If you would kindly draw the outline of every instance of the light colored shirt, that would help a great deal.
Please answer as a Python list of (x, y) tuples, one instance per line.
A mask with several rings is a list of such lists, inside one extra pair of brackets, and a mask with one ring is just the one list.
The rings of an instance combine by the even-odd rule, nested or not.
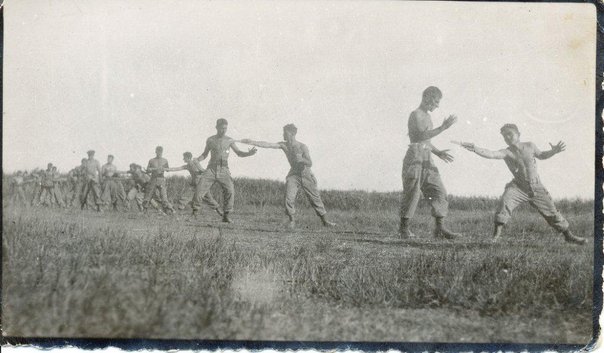
[(87, 159), (85, 163), (83, 172), (89, 180), (97, 180), (98, 182), (99, 177), (99, 173), (101, 169), (100, 163), (95, 159)]
[(101, 171), (101, 175), (102, 173), (103, 177), (107, 177), (110, 178), (116, 175), (117, 169), (113, 164), (106, 163), (106, 164), (102, 166)]
[(168, 161), (164, 158), (157, 158), (157, 157), (150, 160), (149, 161), (147, 169), (151, 170), (151, 177), (154, 178), (160, 177), (164, 177), (164, 170), (169, 168), (169, 166)]

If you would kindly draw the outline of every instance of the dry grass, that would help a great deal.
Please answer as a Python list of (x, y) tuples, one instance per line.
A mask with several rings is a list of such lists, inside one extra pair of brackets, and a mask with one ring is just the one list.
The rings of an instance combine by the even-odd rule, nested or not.
[[(545, 224), (536, 212), (518, 212), (501, 242), (491, 244), (487, 235), (491, 229), (493, 199), (453, 199), (450, 224), (467, 235), (454, 243), (431, 238), (429, 210), (421, 206), (414, 227), (420, 238), (403, 242), (395, 237), (397, 205), (391, 194), (353, 192), (347, 202), (345, 192), (325, 192), (325, 202), (333, 204), (331, 216), (341, 226), (333, 230), (322, 230), (314, 213), (302, 204), (298, 232), (283, 230), (279, 182), (238, 181), (236, 225), (224, 226), (208, 211), (200, 221), (188, 222), (185, 216), (172, 217), (108, 212), (100, 215), (90, 211), (23, 208), (3, 202), (2, 324), (4, 335), (59, 337), (132, 337), (209, 339), (486, 342), (587, 343), (591, 336), (593, 281), (593, 206), (590, 202), (568, 201), (561, 208), (578, 234), (591, 238), (588, 247), (569, 246)], [(253, 198), (265, 187), (267, 192), (263, 199)]]

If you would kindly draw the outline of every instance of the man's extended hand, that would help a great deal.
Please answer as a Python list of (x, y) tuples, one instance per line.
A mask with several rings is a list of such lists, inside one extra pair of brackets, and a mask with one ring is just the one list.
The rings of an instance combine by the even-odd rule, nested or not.
[(249, 156), (256, 154), (257, 150), (257, 148), (256, 147), (252, 147), (252, 148), (248, 150), (248, 155), (251, 155)]
[(446, 149), (448, 150), (434, 151), (434, 154), (442, 160), (448, 163), (452, 162), (454, 159), (454, 157), (449, 153), (447, 152), (450, 150)]
[(564, 142), (560, 141), (555, 145), (554, 145), (551, 143), (549, 143), (551, 147), (551, 149), (555, 154), (559, 153), (565, 150), (566, 146), (565, 146)]
[(442, 124), (442, 126), (446, 129), (447, 129), (457, 122), (457, 116), (453, 115), (451, 115), (445, 119)]
[(474, 143), (462, 143), (461, 146), (467, 150), (473, 152), (475, 152), (475, 147)]

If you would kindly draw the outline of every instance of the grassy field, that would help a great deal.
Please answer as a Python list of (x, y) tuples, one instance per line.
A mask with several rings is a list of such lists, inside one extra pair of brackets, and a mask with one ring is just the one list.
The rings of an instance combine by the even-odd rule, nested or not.
[[(466, 235), (457, 241), (435, 240), (431, 235), (432, 221), (425, 203), (420, 207), (413, 228), (419, 238), (400, 241), (396, 236), (399, 194), (329, 191), (323, 192), (325, 203), (338, 227), (325, 230), (305, 201), (300, 197), (299, 231), (285, 231), (281, 183), (240, 179), (235, 181), (237, 190), (235, 224), (223, 225), (216, 214), (206, 211), (200, 219), (190, 220), (186, 212), (175, 216), (108, 211), (100, 214), (90, 211), (22, 207), (9, 202), (6, 192), (3, 203), (2, 272), (2, 331), (8, 336), (152, 338), (258, 340), (481, 342), (566, 343), (586, 344), (592, 336), (593, 246), (593, 202), (563, 199), (557, 204), (577, 234), (589, 238), (588, 246), (567, 245), (529, 206), (518, 210), (499, 243), (489, 241), (495, 199), (451, 198), (450, 226)], [(176, 194), (184, 189), (184, 178), (171, 179), (169, 188)]]

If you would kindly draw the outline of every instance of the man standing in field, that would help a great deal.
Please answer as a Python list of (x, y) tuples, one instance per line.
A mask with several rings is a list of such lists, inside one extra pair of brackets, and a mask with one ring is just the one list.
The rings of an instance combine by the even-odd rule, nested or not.
[(84, 182), (86, 158), (83, 158), (80, 165), (72, 169), (68, 173), (68, 178), (70, 186), (70, 190), (68, 194), (68, 206), (73, 207), (76, 203), (80, 201), (80, 195)]
[(403, 184), (403, 193), (400, 214), (400, 222), (399, 233), (402, 238), (409, 238), (415, 236), (410, 230), (410, 220), (413, 216), (422, 193), (429, 200), (432, 210), (432, 215), (435, 219), (435, 225), (434, 236), (438, 238), (453, 239), (461, 235), (451, 231), (445, 227), (443, 221), (448, 212), (448, 202), (446, 198), (446, 192), (439, 173), (431, 158), (432, 153), (447, 163), (453, 161), (453, 157), (445, 150), (439, 150), (433, 146), (430, 140), (450, 127), (457, 121), (457, 117), (452, 115), (445, 119), (440, 127), (433, 128), (431, 117), (429, 113), (437, 109), (443, 94), (438, 87), (431, 86), (424, 90), (420, 106), (410, 114), (408, 125), (409, 137), (411, 142), (404, 158), (402, 174)]
[[(197, 185), (201, 182), (202, 176), (205, 170), (197, 159), (194, 159), (191, 152), (184, 152), (183, 157), (184, 161), (186, 164), (180, 167), (170, 168), (165, 171), (169, 172), (187, 170), (191, 176), (191, 185), (194, 195)], [(213, 197), (209, 190), (203, 197), (201, 201), (217, 212), (221, 217), (223, 214), (219, 209), (219, 205)], [(193, 215), (196, 215), (199, 211), (201, 207), (201, 202), (194, 197), (193, 198), (192, 203)], [(183, 210), (188, 202), (187, 198), (184, 194), (179, 201), (179, 208)]]
[(168, 161), (162, 157), (163, 153), (163, 146), (157, 146), (155, 150), (156, 157), (148, 161), (147, 172), (151, 174), (151, 178), (145, 191), (145, 197), (143, 203), (144, 210), (147, 210), (149, 202), (150, 202), (156, 190), (159, 191), (160, 198), (164, 212), (169, 211), (174, 215), (175, 210), (168, 200), (164, 172), (169, 169)]
[(295, 228), (295, 201), (299, 187), (303, 190), (316, 213), (321, 219), (324, 226), (335, 226), (335, 223), (330, 222), (326, 216), (327, 213), (319, 193), (316, 179), (311, 170), (312, 162), (308, 148), (305, 144), (296, 140), (297, 128), (294, 124), (288, 124), (283, 127), (283, 137), (285, 141), (274, 143), (244, 139), (240, 142), (263, 148), (280, 149), (284, 152), (287, 159), (290, 165), (290, 170), (286, 177), (285, 209), (289, 219), (289, 228)]
[(10, 184), (11, 188), (10, 192), (11, 196), (11, 200), (19, 204), (27, 205), (27, 201), (23, 187), (27, 181), (26, 182), (25, 176), (22, 171), (17, 171), (14, 176), (10, 177)]
[(234, 200), (234, 186), (228, 165), (228, 161), (229, 153), (231, 149), (240, 157), (246, 157), (254, 155), (257, 151), (255, 147), (246, 152), (241, 151), (235, 144), (235, 140), (225, 135), (228, 128), (228, 123), (226, 119), (218, 119), (216, 125), (217, 134), (208, 138), (206, 144), (204, 151), (197, 159), (202, 162), (211, 153), (211, 157), (206, 170), (202, 175), (200, 182), (197, 183), (194, 199), (199, 204), (201, 199), (207, 194), (214, 183), (218, 182), (222, 188), (223, 192), (224, 205), (223, 210), (223, 217), (222, 221), (228, 223), (232, 222), (229, 215), (233, 210)]
[(564, 235), (564, 239), (568, 242), (578, 244), (584, 244), (586, 239), (574, 235), (569, 229), (569, 224), (556, 208), (548, 191), (541, 183), (536, 166), (536, 158), (542, 160), (547, 159), (565, 150), (565, 144), (561, 141), (554, 145), (550, 143), (551, 149), (547, 151), (540, 151), (533, 142), (521, 142), (519, 138), (520, 134), (518, 127), (514, 124), (505, 124), (500, 131), (508, 147), (497, 151), (493, 151), (477, 147), (471, 143), (462, 143), (463, 147), (484, 158), (491, 159), (503, 159), (514, 177), (506, 186), (496, 213), (493, 237), (496, 241), (500, 236), (504, 225), (508, 222), (514, 209), (522, 203), (528, 202), (541, 214), (551, 227)]
[(100, 186), (101, 178), (101, 167), (99, 162), (94, 158), (95, 152), (94, 150), (87, 151), (88, 157), (83, 167), (84, 179), (81, 193), (80, 194), (81, 198), (80, 201), (81, 209), (85, 209), (88, 199), (88, 195), (92, 190), (93, 200), (96, 206), (96, 211), (101, 212), (101, 208), (102, 202)]
[(35, 197), (36, 203), (35, 201), (35, 206), (43, 205), (45, 206), (49, 206), (53, 203), (54, 191), (53, 192), (54, 184), (54, 175), (52, 170), (53, 164), (49, 162), (46, 170), (40, 172), (41, 179), (40, 182), (40, 188), (37, 197)]
[(106, 164), (102, 166), (101, 171), (104, 183), (102, 193), (104, 199), (109, 200), (114, 210), (118, 211), (118, 202), (122, 204), (127, 209), (129, 208), (129, 204), (127, 200), (125, 191), (123, 186), (119, 179), (118, 179), (120, 172), (118, 172), (116, 167), (113, 163), (114, 157), (113, 155), (108, 155)]

